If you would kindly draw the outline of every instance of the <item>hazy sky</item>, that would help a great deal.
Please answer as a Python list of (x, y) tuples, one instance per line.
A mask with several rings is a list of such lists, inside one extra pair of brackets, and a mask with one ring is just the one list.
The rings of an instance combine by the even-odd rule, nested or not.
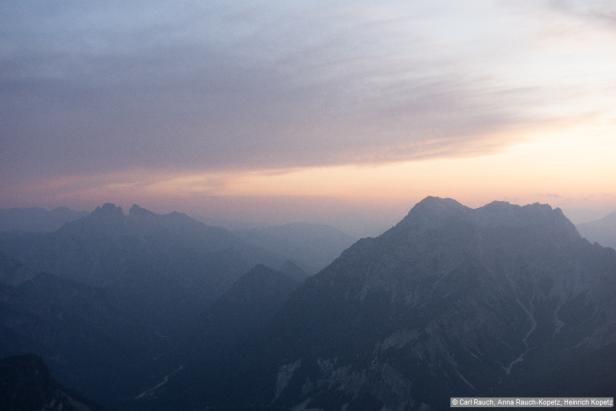
[(615, 1), (325, 1), (61, 1), (8, 0), (0, 2), (0, 206), (61, 205), (87, 209), (106, 200), (128, 205), (134, 201), (161, 211), (177, 209), (212, 218), (270, 222), (305, 220), (329, 222), (362, 233), (396, 221), (417, 200), (429, 194), (453, 197), (474, 206), (497, 198), (522, 203), (540, 201), (563, 207), (574, 220), (589, 219), (616, 208), (616, 5)]

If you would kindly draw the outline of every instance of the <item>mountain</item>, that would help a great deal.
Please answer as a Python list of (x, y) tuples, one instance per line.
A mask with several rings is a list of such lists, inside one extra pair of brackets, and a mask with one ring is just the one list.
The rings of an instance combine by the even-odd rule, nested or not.
[(615, 212), (599, 220), (591, 222), (580, 224), (577, 225), (578, 230), (584, 237), (593, 242), (596, 242), (604, 246), (616, 249), (616, 212)]
[(70, 392), (57, 383), (40, 357), (33, 355), (22, 355), (0, 359), (0, 409), (7, 411), (38, 411), (42, 410), (55, 411), (101, 411), (98, 407)]
[(285, 260), (244, 242), (222, 228), (207, 226), (179, 213), (159, 215), (134, 205), (126, 215), (117, 205), (105, 204), (81, 219), (71, 222), (51, 233), (0, 233), (0, 355), (11, 355), (31, 352), (41, 355), (61, 379), (98, 402), (112, 408), (138, 395), (149, 382), (165, 376), (169, 362), (178, 346), (197, 329), (204, 311), (228, 290), (237, 279), (257, 264), (264, 263), (279, 267)]
[(0, 252), (19, 261), (35, 272), (48, 272), (92, 286), (103, 287), (116, 296), (118, 303), (123, 305), (124, 310), (159, 328), (160, 333), (166, 335), (178, 333), (221, 294), (243, 273), (259, 262), (278, 266), (284, 259), (240, 240), (225, 229), (205, 225), (177, 212), (159, 215), (135, 205), (125, 215), (120, 207), (106, 203), (84, 218), (68, 223), (52, 233), (4, 233), (0, 238)]
[[(417, 204), (401, 222), (379, 237), (361, 239), (321, 272), (309, 278), (278, 311), (268, 329), (266, 337), (254, 347), (244, 364), (233, 363), (227, 372), (218, 367), (214, 374), (222, 376), (216, 390), (229, 398), (226, 407), (279, 409), (412, 410), (446, 409), (450, 396), (554, 396), (604, 396), (616, 393), (616, 251), (586, 242), (559, 209), (537, 204), (522, 207), (498, 201), (474, 210), (453, 200), (430, 197)], [(206, 400), (193, 392), (195, 404), (209, 405)], [(193, 387), (208, 387), (194, 380)], [(213, 409), (223, 404), (212, 402)], [(183, 399), (192, 393), (183, 391)]]
[(257, 265), (238, 279), (226, 293), (221, 297), (207, 310), (202, 322), (202, 328), (203, 344), (208, 344), (213, 339), (219, 339), (225, 344), (236, 342), (244, 338), (250, 338), (258, 331), (264, 329), (277, 311), (290, 296), (293, 291), (301, 285), (298, 281), (286, 274), (263, 265)]
[(316, 273), (334, 260), (344, 250), (354, 243), (355, 239), (347, 234), (335, 228), (325, 225), (302, 223), (291, 223), (283, 225), (234, 231), (237, 235), (245, 241), (271, 251), (279, 255), (287, 257), (296, 263), (305, 271), (312, 273)]
[[(0, 355), (39, 352), (62, 380), (103, 404), (130, 410), (268, 409), (435, 410), (448, 408), (450, 396), (608, 396), (616, 391), (616, 251), (585, 240), (561, 211), (539, 203), (522, 207), (499, 201), (473, 210), (451, 199), (429, 197), (416, 205), (402, 221), (379, 237), (360, 239), (320, 272), (301, 281), (293, 277), (294, 264), (277, 259), (222, 229), (206, 226), (178, 213), (161, 216), (135, 206), (126, 216), (120, 208), (107, 204), (86, 217), (47, 234), (4, 234), (0, 238), (0, 249), (9, 256), (1, 266), (12, 280), (0, 285)], [(60, 275), (30, 274), (45, 267), (54, 268)], [(269, 268), (258, 261), (239, 271), (258, 258), (275, 260)]]
[(286, 274), (300, 283), (304, 281), (305, 279), (309, 277), (308, 273), (291, 260), (287, 260), (279, 267), (279, 271), (280, 271)]
[(1, 252), (0, 253), (0, 284), (11, 285), (15, 285), (25, 281), (33, 277), (34, 273), (20, 261), (10, 257)]
[(41, 273), (15, 286), (0, 285), (0, 356), (34, 353), (41, 355), (60, 378), (66, 383), (102, 403), (112, 402), (116, 398), (129, 395), (140, 387), (139, 381), (150, 372), (156, 372), (158, 364), (152, 358), (168, 349), (168, 342), (153, 330), (145, 326), (138, 318), (131, 318), (127, 313), (120, 310), (114, 298), (102, 289), (88, 286), (50, 274)]
[[(156, 409), (171, 398), (166, 405), (171, 409), (189, 409), (189, 404), (184, 403), (184, 399), (196, 395), (204, 401), (226, 405), (228, 401), (228, 392), (221, 390), (219, 382), (239, 379), (237, 389), (242, 387), (241, 377), (235, 373), (245, 365), (254, 360), (256, 352), (253, 348), (262, 338), (274, 316), (300, 284), (296, 279), (282, 272), (263, 265), (257, 265), (243, 275), (202, 315), (195, 332), (180, 351), (169, 363), (168, 368), (170, 372), (163, 378), (164, 384), (153, 382), (152, 387), (136, 397), (127, 409)], [(168, 393), (169, 389), (176, 394), (170, 397)]]
[(48, 232), (56, 230), (65, 224), (83, 217), (88, 214), (85, 212), (72, 210), (66, 207), (59, 207), (54, 209), (36, 208), (20, 208), (0, 209), (0, 231)]

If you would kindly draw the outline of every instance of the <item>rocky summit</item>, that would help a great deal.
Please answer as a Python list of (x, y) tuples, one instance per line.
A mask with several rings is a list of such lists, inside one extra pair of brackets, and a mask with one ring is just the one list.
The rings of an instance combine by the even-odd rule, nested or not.
[(313, 278), (288, 302), (276, 320), (273, 341), (279, 341), (276, 370), (272, 378), (272, 403), (280, 406), (331, 409), (438, 409), (447, 408), (450, 395), (573, 395), (614, 393), (616, 378), (604, 378), (614, 368), (616, 357), (616, 252), (585, 241), (560, 210), (537, 204), (522, 207), (498, 201), (474, 210), (450, 199), (428, 198), (417, 204), (401, 222), (379, 237), (360, 240), (325, 270)]

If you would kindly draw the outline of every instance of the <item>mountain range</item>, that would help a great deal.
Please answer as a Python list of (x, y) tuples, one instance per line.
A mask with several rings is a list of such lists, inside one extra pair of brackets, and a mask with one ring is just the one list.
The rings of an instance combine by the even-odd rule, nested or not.
[(51, 234), (4, 234), (0, 239), (0, 278), (7, 279), (0, 289), (0, 353), (15, 354), (24, 350), (41, 354), (63, 382), (105, 405), (128, 411), (228, 409), (299, 410), (438, 410), (448, 408), (450, 396), (611, 396), (616, 390), (616, 251), (585, 240), (561, 211), (542, 204), (519, 206), (497, 201), (473, 210), (451, 199), (429, 197), (420, 202), (396, 225), (378, 237), (358, 240), (318, 273), (305, 279), (300, 267), (225, 230), (203, 225), (181, 214), (157, 215), (135, 206), (126, 216), (118, 207), (107, 205)]
[(166, 354), (191, 333), (192, 325), (210, 304), (223, 294), (240, 276), (260, 262), (282, 267), (286, 259), (239, 240), (227, 230), (202, 224), (180, 213), (159, 215), (134, 205), (126, 215), (117, 205), (105, 204), (84, 217), (66, 224), (56, 231), (31, 233), (5, 232), (0, 235), (0, 306), (0, 327), (3, 331), (0, 341), (0, 355), (13, 355), (30, 352), (42, 355), (62, 381), (102, 404), (129, 398), (152, 376), (157, 376)]
[(203, 376), (201, 384), (188, 369), (192, 390), (186, 392), (187, 381), (179, 376), (160, 393), (163, 402), (181, 404), (183, 409), (200, 409), (198, 404), (220, 410), (226, 407), (277, 409), (409, 410), (446, 409), (452, 395), (494, 396), (511, 395), (609, 395), (616, 392), (616, 251), (585, 241), (561, 210), (538, 204), (521, 207), (498, 201), (477, 209), (468, 208), (451, 199), (428, 198), (417, 204), (401, 222), (378, 238), (361, 239), (321, 272), (307, 280), (283, 305), (247, 351), (246, 360), (216, 367), (218, 397), (207, 389), (214, 374)]
[(239, 230), (233, 231), (238, 237), (249, 243), (266, 249), (287, 257), (298, 264), (303, 270), (312, 273), (316, 273), (325, 267), (357, 240), (353, 237), (333, 227), (319, 224), (299, 223), (290, 223), (282, 225), (262, 227), (245, 230)]
[(135, 205), (125, 215), (120, 207), (107, 204), (96, 209), (88, 216), (66, 224), (56, 231), (48, 233), (4, 233), (0, 238), (0, 251), (26, 265), (31, 271), (51, 273), (92, 286), (103, 287), (127, 304), (125, 308), (160, 328), (159, 332), (166, 335), (175, 330), (178, 323), (194, 317), (219, 296), (242, 274), (258, 263), (280, 266), (285, 259), (262, 249), (242, 242), (225, 229), (204, 225), (181, 213), (158, 215)]

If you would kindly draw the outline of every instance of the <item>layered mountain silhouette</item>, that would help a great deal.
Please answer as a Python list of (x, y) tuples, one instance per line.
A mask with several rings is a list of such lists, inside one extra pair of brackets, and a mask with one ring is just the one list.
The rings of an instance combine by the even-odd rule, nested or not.
[(0, 337), (0, 356), (32, 352), (42, 355), (63, 380), (88, 396), (105, 405), (129, 399), (143, 386), (143, 382), (166, 372), (166, 355), (194, 332), (194, 325), (209, 306), (227, 291), (234, 281), (256, 264), (267, 263), (276, 266), (283, 265), (284, 259), (240, 240), (224, 229), (205, 225), (179, 213), (159, 215), (134, 205), (127, 214), (113, 204), (106, 204), (85, 217), (69, 223), (50, 233), (3, 233), (0, 237), (0, 307), (0, 327), (3, 331)]
[[(613, 396), (616, 385), (616, 251), (585, 240), (561, 211), (539, 203), (522, 207), (499, 201), (474, 210), (451, 199), (429, 197), (417, 204), (402, 221), (379, 237), (359, 240), (319, 273), (304, 280), (297, 265), (274, 257), (220, 229), (206, 226), (178, 213), (161, 216), (135, 206), (126, 216), (117, 206), (105, 205), (87, 217), (48, 234), (10, 234), (0, 238), (0, 250), (8, 256), (0, 264), (4, 284), (0, 290), (0, 349), (12, 353), (21, 346), (57, 360), (53, 366), (73, 386), (70, 376), (91, 378), (86, 385), (99, 399), (113, 377), (111, 371), (117, 363), (119, 385), (111, 384), (109, 404), (122, 404), (124, 410), (152, 410), (251, 409), (437, 410), (449, 408), (450, 396)], [(71, 340), (79, 342), (77, 351), (70, 354)], [(42, 270), (58, 273), (32, 275)]]
[(47, 272), (86, 284), (105, 288), (115, 295), (120, 303), (125, 302), (127, 310), (158, 327), (161, 334), (178, 333), (178, 326), (200, 313), (219, 296), (242, 274), (256, 264), (263, 263), (279, 266), (284, 259), (238, 239), (225, 229), (205, 225), (181, 213), (159, 215), (134, 205), (127, 214), (114, 204), (104, 204), (86, 217), (66, 224), (52, 233), (26, 234), (22, 233), (4, 234), (0, 239), (0, 251), (24, 264), (33, 272)]
[(616, 212), (601, 219), (587, 223), (579, 224), (577, 227), (579, 231), (584, 237), (593, 242), (597, 242), (604, 246), (616, 249)]
[(286, 256), (297, 264), (305, 271), (312, 273), (318, 272), (334, 260), (343, 251), (356, 241), (353, 237), (333, 227), (319, 224), (299, 223), (290, 223), (282, 225), (257, 228), (246, 230), (238, 230), (234, 232), (243, 240), (252, 244), (272, 251), (280, 255)]
[(310, 276), (309, 274), (292, 260), (286, 260), (279, 268), (279, 270), (300, 283), (302, 282)]
[(67, 390), (53, 378), (41, 358), (35, 355), (20, 355), (0, 360), (0, 409), (7, 411), (39, 411), (43, 410), (54, 411), (102, 411), (99, 407)]
[[(233, 364), (234, 373), (215, 372), (227, 378), (217, 389), (230, 395), (226, 406), (273, 409), (422, 410), (448, 408), (450, 395), (494, 396), (499, 395), (610, 395), (616, 392), (616, 251), (586, 242), (559, 209), (537, 204), (521, 207), (498, 201), (474, 210), (450, 199), (428, 198), (417, 204), (401, 222), (379, 237), (360, 240), (320, 273), (308, 279), (277, 312), (265, 336), (243, 365)], [(208, 399), (197, 395), (191, 405), (208, 403)], [(167, 396), (179, 395), (170, 388)], [(224, 404), (212, 402), (214, 409)], [(191, 395), (183, 390), (183, 399)]]

